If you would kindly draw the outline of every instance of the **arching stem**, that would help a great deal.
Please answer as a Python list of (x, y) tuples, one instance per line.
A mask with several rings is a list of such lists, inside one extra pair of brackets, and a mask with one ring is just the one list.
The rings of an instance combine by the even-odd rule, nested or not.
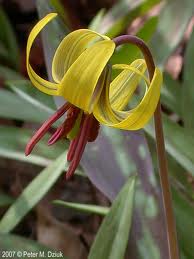
[[(163, 202), (165, 211), (167, 230), (168, 235), (169, 253), (170, 259), (179, 259), (179, 253), (177, 240), (176, 227), (172, 204), (172, 200), (168, 175), (168, 170), (166, 157), (165, 150), (165, 146), (163, 133), (161, 113), (161, 105), (159, 100), (154, 116), (155, 129), (156, 139), (157, 152), (158, 156), (159, 170), (161, 184), (163, 196)], [(154, 73), (155, 69), (155, 65), (150, 51), (144, 41), (139, 38), (135, 36), (129, 35), (123, 35), (113, 39), (117, 47), (118, 46), (127, 43), (133, 44), (138, 47), (141, 51), (145, 59), (147, 65), (150, 81), (152, 80)]]

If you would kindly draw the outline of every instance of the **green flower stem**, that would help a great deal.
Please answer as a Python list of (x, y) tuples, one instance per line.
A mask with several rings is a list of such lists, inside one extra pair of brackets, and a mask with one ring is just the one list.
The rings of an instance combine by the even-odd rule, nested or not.
[[(154, 116), (155, 130), (156, 138), (157, 152), (158, 156), (159, 170), (161, 184), (163, 196), (163, 201), (165, 212), (168, 237), (169, 253), (170, 259), (179, 259), (179, 251), (178, 247), (176, 229), (176, 225), (173, 211), (171, 193), (169, 180), (168, 175), (168, 169), (165, 151), (165, 147), (163, 131), (162, 123), (161, 110), (161, 105), (159, 100)], [(127, 43), (133, 44), (139, 48), (144, 56), (147, 65), (150, 81), (152, 80), (155, 70), (155, 66), (152, 55), (147, 45), (139, 38), (135, 36), (129, 35), (123, 35), (113, 39), (113, 40), (117, 46)]]

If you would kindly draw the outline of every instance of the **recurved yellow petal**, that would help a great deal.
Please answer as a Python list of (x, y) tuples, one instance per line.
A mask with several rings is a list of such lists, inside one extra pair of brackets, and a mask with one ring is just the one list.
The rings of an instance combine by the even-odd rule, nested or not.
[(115, 48), (114, 42), (110, 40), (103, 40), (94, 44), (86, 49), (76, 60), (70, 67), (63, 78), (60, 84), (59, 91), (59, 95), (63, 96), (71, 103), (80, 108), (86, 112), (91, 113), (99, 97), (102, 90), (105, 73), (103, 71), (106, 65), (113, 53)]
[[(142, 128), (149, 121), (153, 114), (156, 108), (157, 104), (159, 100), (162, 83), (162, 74), (158, 68), (156, 68), (152, 81), (149, 83), (148, 79), (145, 79), (143, 74), (145, 70), (145, 64), (143, 60), (137, 60), (130, 65), (119, 65), (114, 67), (124, 68), (124, 71), (109, 85), (107, 80), (106, 88), (103, 91), (99, 100), (94, 109), (93, 113), (97, 120), (103, 124), (113, 127), (128, 130), (136, 130)], [(143, 98), (137, 107), (128, 111), (123, 111), (124, 105), (126, 105), (134, 92), (141, 78), (144, 78), (148, 87)], [(116, 94), (117, 98), (113, 98)], [(127, 96), (127, 91), (130, 93)], [(128, 74), (127, 72), (132, 72)], [(135, 70), (138, 69), (138, 71)]]
[(52, 74), (54, 81), (60, 83), (60, 82), (64, 76), (64, 75), (70, 67), (77, 59), (89, 45), (97, 41), (107, 40), (111, 40), (106, 36), (104, 36), (93, 31), (86, 29), (81, 29), (72, 32), (65, 37), (60, 44), (57, 49), (54, 56), (52, 64)]
[(144, 73), (146, 69), (146, 64), (144, 59), (138, 59), (133, 62), (132, 62), (130, 66), (121, 64), (115, 65), (114, 64), (113, 69), (121, 69), (123, 70), (113, 81), (110, 86), (110, 91), (109, 89), (110, 95), (110, 101), (112, 108), (116, 109), (117, 110), (122, 110), (129, 102), (129, 101), (137, 87), (142, 78), (146, 81), (147, 85), (149, 82), (145, 76), (144, 77)]
[(39, 33), (46, 25), (49, 22), (54, 18), (55, 18), (57, 14), (55, 13), (50, 13), (37, 23), (32, 30), (29, 36), (27, 43), (27, 58), (26, 62), (27, 64), (27, 68), (28, 74), (31, 80), (32, 84), (36, 87), (41, 91), (47, 94), (52, 95), (57, 95), (58, 84), (53, 83), (46, 80), (45, 80), (38, 75), (36, 73), (31, 66), (29, 61), (30, 51), (33, 43), (35, 39)]

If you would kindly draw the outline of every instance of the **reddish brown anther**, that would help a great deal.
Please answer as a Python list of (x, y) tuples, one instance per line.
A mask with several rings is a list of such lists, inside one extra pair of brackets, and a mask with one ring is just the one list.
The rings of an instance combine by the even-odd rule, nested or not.
[(58, 141), (60, 139), (67, 136), (68, 133), (70, 132), (74, 125), (77, 119), (80, 112), (80, 108), (79, 110), (78, 108), (73, 106), (69, 108), (67, 112), (67, 116), (66, 119), (63, 124), (59, 127), (58, 128), (55, 132), (51, 137), (48, 142), (48, 145), (52, 145)]
[(65, 103), (62, 107), (57, 110), (56, 113), (55, 113), (46, 121), (44, 123), (38, 130), (28, 143), (25, 150), (25, 155), (28, 156), (32, 151), (34, 147), (37, 143), (48, 131), (53, 124), (54, 123), (62, 116), (66, 113), (65, 112), (72, 106), (68, 103)]
[[(25, 152), (26, 156), (30, 154), (37, 143), (48, 131), (57, 120), (61, 117), (67, 112), (66, 118), (64, 122), (58, 127), (54, 133), (50, 138), (47, 145), (52, 145), (62, 138), (66, 137), (68, 133), (72, 130), (77, 120), (80, 113), (80, 109), (66, 102), (62, 107), (58, 109), (56, 113), (51, 116), (40, 128), (31, 139), (27, 145)], [(66, 174), (66, 179), (69, 179), (74, 173), (80, 161), (84, 151), (87, 142), (92, 142), (97, 138), (100, 126), (98, 122), (92, 114), (88, 115), (83, 113), (80, 125), (80, 128), (77, 135), (71, 142), (67, 156), (67, 160), (71, 163), (70, 164), (69, 168)]]
[(88, 138), (88, 142), (92, 142), (95, 141), (98, 135), (100, 127), (100, 124), (94, 116), (93, 117), (92, 122), (92, 126), (90, 131), (89, 134)]

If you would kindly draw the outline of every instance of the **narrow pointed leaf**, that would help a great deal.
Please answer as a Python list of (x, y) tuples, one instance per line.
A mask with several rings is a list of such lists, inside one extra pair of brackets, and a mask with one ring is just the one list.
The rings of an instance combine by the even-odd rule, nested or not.
[(66, 162), (66, 152), (65, 152), (54, 161), (50, 166), (45, 169), (35, 178), (33, 180), (23, 191), (21, 194), (8, 210), (3, 217), (0, 222), (0, 233), (7, 233), (13, 230), (28, 212), (39, 202), (54, 184), (62, 173)]
[(70, 208), (87, 213), (91, 213), (98, 214), (104, 216), (109, 212), (109, 208), (108, 207), (96, 206), (98, 205), (82, 204), (78, 203), (66, 202), (61, 200), (57, 200), (52, 202), (54, 203), (54, 204), (62, 206), (69, 208)]
[(120, 259), (124, 258), (125, 250), (127, 245), (130, 229), (133, 212), (133, 206), (135, 186), (135, 177), (131, 176), (113, 203), (111, 209), (107, 215), (104, 219), (102, 224), (98, 232), (89, 254), (89, 259), (99, 259), (97, 258), (106, 259)]

